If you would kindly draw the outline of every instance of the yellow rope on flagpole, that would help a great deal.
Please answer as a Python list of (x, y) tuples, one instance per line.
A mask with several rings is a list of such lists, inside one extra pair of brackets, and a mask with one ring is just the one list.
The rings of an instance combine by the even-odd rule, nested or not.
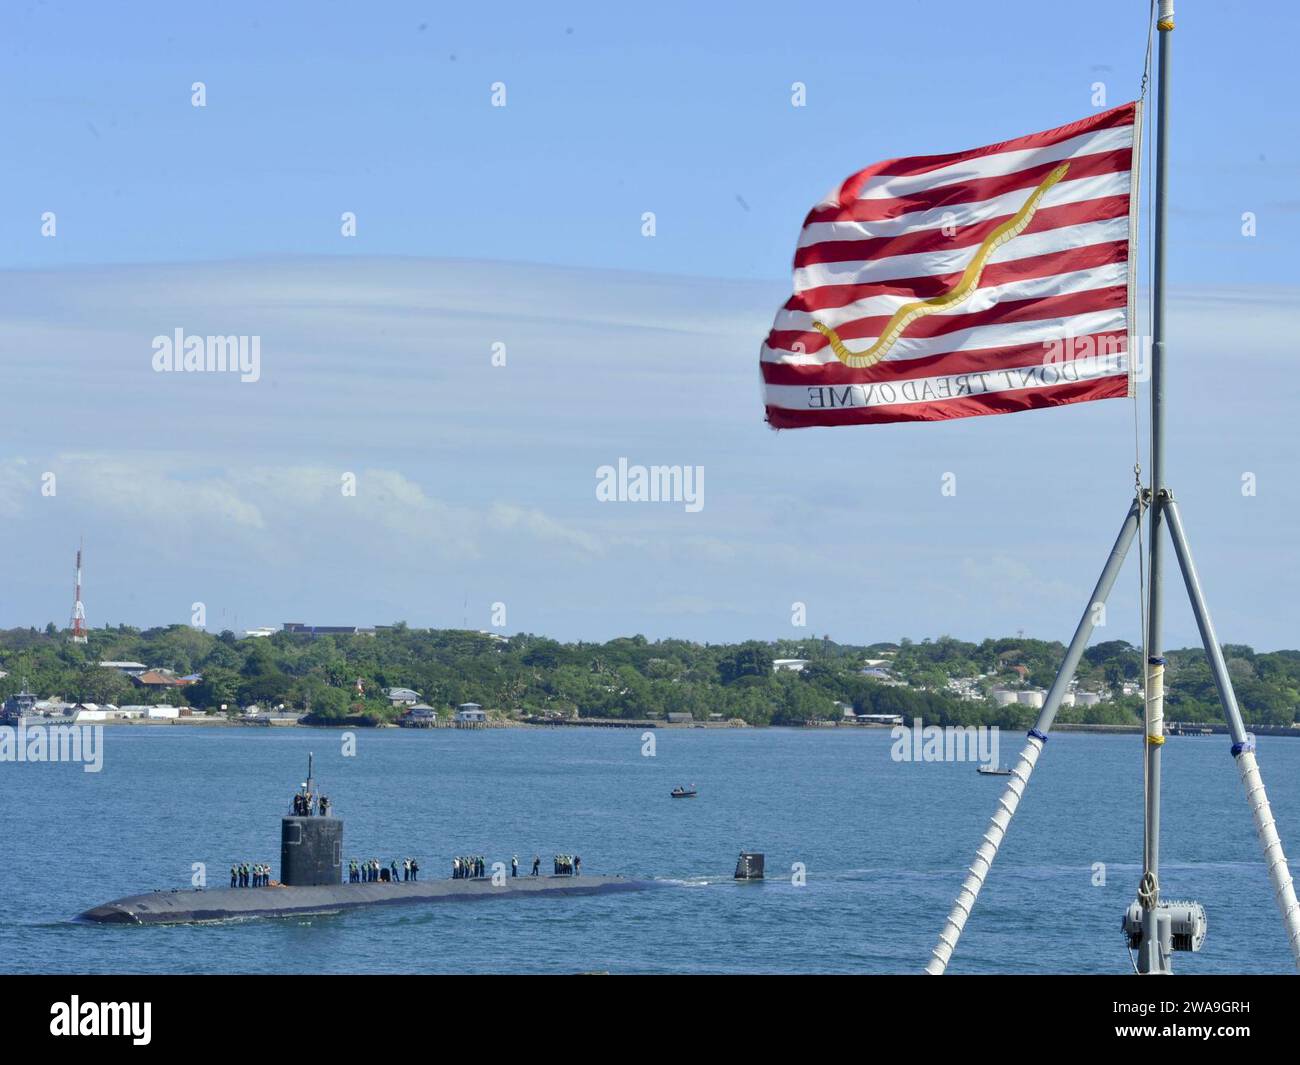
[(1041, 182), (1015, 215), (997, 227), (984, 241), (956, 284), (945, 294), (903, 305), (892, 316), (877, 341), (865, 351), (856, 353), (849, 351), (833, 328), (814, 320), (811, 326), (829, 340), (832, 351), (843, 364), (852, 368), (867, 368), (880, 361), (912, 322), (922, 317), (955, 307), (966, 300), (978, 287), (984, 269), (993, 252), (1027, 228), (1046, 192), (1063, 178), (1069, 169), (1069, 163), (1061, 163)]

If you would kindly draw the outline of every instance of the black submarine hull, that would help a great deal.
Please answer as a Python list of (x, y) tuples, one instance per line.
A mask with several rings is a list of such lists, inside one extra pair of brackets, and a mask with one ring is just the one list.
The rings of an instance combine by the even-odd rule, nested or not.
[(499, 886), (489, 878), (299, 886), (164, 891), (123, 897), (95, 907), (79, 915), (77, 921), (108, 924), (173, 924), (248, 918), (327, 914), (374, 906), (592, 895), (644, 890), (659, 886), (661, 882), (608, 876), (532, 876), (508, 878)]

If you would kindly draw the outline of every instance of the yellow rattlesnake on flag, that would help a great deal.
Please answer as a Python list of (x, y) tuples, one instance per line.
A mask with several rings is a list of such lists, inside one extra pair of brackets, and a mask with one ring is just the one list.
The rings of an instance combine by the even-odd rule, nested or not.
[(806, 216), (794, 261), (794, 293), (778, 313), (760, 352), (767, 420), (776, 428), (935, 420), (1019, 411), (1131, 394), (1129, 344), (1134, 275), (1140, 106), (1136, 101), (1051, 130), (956, 154), (893, 159), (853, 174)]

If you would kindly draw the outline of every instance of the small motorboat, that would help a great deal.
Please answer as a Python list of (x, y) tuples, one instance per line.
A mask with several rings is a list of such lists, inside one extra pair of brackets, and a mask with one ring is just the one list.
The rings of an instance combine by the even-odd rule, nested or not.
[(697, 791), (693, 785), (690, 789), (679, 786), (673, 789), (670, 794), (672, 798), (676, 799), (685, 798), (693, 798), (697, 796)]
[(1011, 775), (1011, 770), (1002, 766), (977, 765), (977, 773), (984, 775), (1005, 776)]

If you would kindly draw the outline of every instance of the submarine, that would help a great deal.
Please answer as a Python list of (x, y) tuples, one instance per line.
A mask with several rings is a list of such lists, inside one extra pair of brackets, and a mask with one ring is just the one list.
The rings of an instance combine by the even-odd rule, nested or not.
[(326, 813), (313, 813), (312, 759), (309, 754), (308, 779), (294, 799), (294, 812), (281, 820), (281, 879), (260, 887), (176, 889), (128, 896), (101, 904), (83, 912), (74, 920), (102, 924), (164, 925), (240, 919), (324, 915), (380, 906), (592, 895), (637, 891), (663, 886), (661, 882), (617, 876), (571, 875), (459, 878), (424, 881), (343, 882), (343, 822), (325, 801)]

